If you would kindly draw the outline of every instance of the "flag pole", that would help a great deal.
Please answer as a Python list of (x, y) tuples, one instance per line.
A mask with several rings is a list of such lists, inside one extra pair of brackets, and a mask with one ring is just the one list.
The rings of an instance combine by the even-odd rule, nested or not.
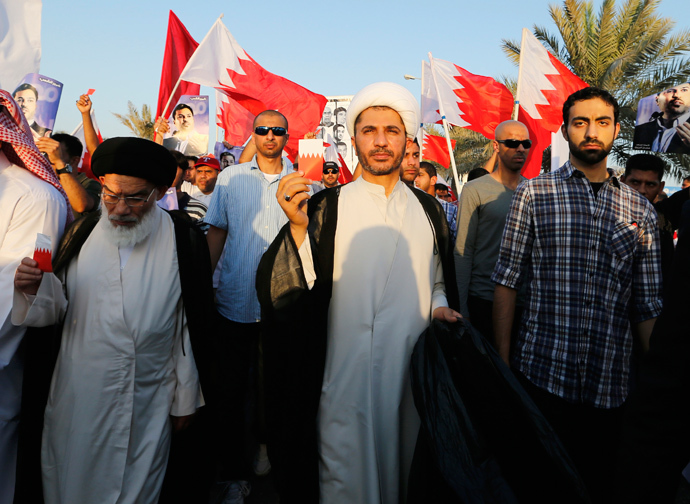
[(453, 176), (456, 184), (456, 189), (459, 194), (462, 186), (458, 177), (456, 164), (455, 161), (449, 133), (448, 124), (443, 107), (441, 96), (435, 76), (435, 67), (433, 58), (430, 51), (428, 55), (430, 61), (431, 73), (439, 103), (439, 111), (441, 115), (450, 159)]
[[(421, 139), (420, 148), (420, 163), (423, 159), (423, 149), (424, 145), (423, 144), (424, 140), (423, 119), (423, 112), (420, 118), (420, 141)], [(423, 100), (424, 92), (424, 62), (422, 59), (421, 64), (421, 84), (420, 103), (420, 107)]]
[(519, 65), (519, 69), (517, 85), (516, 94), (514, 102), (514, 107), (512, 117), (513, 120), (518, 120), (519, 110), (519, 102), (521, 94), (520, 93), (522, 85), (523, 64), (522, 66), (523, 59), (525, 39), (525, 34), (526, 28), (522, 28), (522, 32), (521, 45), (520, 50)]

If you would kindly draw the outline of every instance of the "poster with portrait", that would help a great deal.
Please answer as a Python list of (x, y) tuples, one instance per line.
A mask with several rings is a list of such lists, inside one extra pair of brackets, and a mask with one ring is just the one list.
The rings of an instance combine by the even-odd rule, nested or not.
[(690, 154), (690, 83), (686, 82), (666, 89), (656, 94), (642, 98), (639, 102), (633, 141), (633, 148), (637, 150), (643, 150), (659, 152)]
[(233, 146), (229, 148), (222, 142), (216, 142), (214, 148), (214, 155), (219, 161), (221, 166), (221, 170), (239, 163), (239, 159), (244, 149), (244, 146)]
[(201, 156), (209, 153), (209, 100), (207, 95), (182, 95), (174, 108), (169, 120), (169, 130), (164, 137), (163, 144), (167, 149), (173, 149), (190, 156)]
[(352, 98), (352, 96), (335, 96), (333, 97), (327, 97), (328, 101), (324, 109), (322, 116), (322, 120), (317, 130), (317, 138), (322, 139), (326, 143), (332, 143), (336, 147), (343, 158), (350, 172), (352, 172), (358, 161), (351, 144), (351, 138), (347, 130), (346, 123), (346, 114)]
[(31, 128), (34, 139), (41, 137), (49, 137), (53, 130), (63, 87), (62, 83), (54, 79), (36, 73), (26, 74), (19, 85), (13, 92), (13, 97), (21, 109)]

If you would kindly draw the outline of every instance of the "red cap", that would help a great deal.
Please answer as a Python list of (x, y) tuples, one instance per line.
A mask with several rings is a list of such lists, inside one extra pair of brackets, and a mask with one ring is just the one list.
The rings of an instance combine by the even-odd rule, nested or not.
[(208, 155), (210, 156), (201, 156), (195, 164), (195, 168), (202, 166), (208, 166), (217, 170), (221, 171), (220, 163), (215, 157)]

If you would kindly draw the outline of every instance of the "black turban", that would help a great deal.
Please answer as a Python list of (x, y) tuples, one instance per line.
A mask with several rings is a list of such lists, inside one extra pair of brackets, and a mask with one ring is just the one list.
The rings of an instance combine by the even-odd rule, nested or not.
[(166, 148), (150, 140), (133, 137), (116, 137), (104, 141), (95, 151), (91, 161), (91, 167), (94, 174), (98, 176), (103, 176), (110, 173), (142, 178), (158, 186), (170, 186), (175, 178), (177, 170), (176, 160)]

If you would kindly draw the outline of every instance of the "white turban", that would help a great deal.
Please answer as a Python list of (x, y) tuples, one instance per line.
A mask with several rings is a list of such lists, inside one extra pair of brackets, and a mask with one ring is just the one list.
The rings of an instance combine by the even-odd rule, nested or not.
[(387, 82), (379, 82), (367, 86), (358, 92), (353, 98), (347, 110), (347, 128), (350, 136), (355, 137), (355, 122), (358, 116), (366, 109), (375, 106), (384, 106), (395, 110), (400, 116), (405, 127), (407, 138), (414, 138), (420, 126), (420, 109), (417, 101), (410, 91), (398, 84)]

